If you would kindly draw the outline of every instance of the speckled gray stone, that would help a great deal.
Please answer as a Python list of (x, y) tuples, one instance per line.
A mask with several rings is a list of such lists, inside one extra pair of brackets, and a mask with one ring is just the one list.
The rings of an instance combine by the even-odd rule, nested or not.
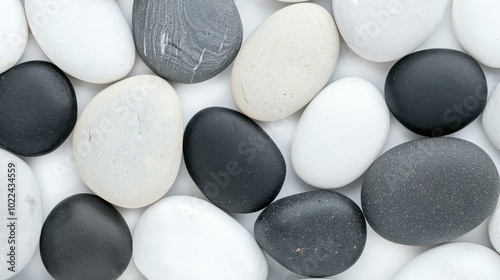
[(368, 170), (362, 187), (362, 207), (368, 222), (377, 233), (389, 241), (405, 245), (428, 246), (450, 241), (471, 231), (488, 217), (495, 207), (499, 194), (499, 175), (494, 163), (487, 153), (473, 143), (455, 138), (433, 138), (416, 140), (402, 144), (384, 153)]
[(133, 7), (133, 32), (137, 51), (146, 64), (158, 75), (173, 82), (188, 83), (202, 82), (215, 76), (228, 67), (235, 57), (242, 43), (243, 31), (241, 19), (236, 6), (233, 0), (192, 0), (188, 1), (180, 0), (135, 0)]
[(271, 204), (257, 218), (254, 229), (254, 234), (258, 243), (269, 255), (286, 268), (295, 273), (310, 277), (325, 277), (341, 273), (353, 265), (359, 258), (364, 249), (366, 238), (366, 224), (360, 208), (348, 197), (333, 191), (322, 190), (303, 193), (283, 198)]

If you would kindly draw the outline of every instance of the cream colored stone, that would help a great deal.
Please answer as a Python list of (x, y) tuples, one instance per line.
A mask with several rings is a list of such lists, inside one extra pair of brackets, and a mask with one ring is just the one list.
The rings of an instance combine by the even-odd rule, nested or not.
[(28, 40), (28, 25), (25, 16), (23, 7), (19, 0), (1, 0), (0, 3), (0, 74), (6, 71), (16, 64), (23, 54)]

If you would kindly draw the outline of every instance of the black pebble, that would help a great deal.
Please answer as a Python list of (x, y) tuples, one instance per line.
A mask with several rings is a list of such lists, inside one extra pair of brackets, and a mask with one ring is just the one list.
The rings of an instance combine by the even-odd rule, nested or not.
[(418, 134), (426, 136), (441, 136), (453, 133), (465, 127), (477, 118), (484, 109), (487, 98), (487, 82), (484, 74), (480, 66), (473, 58), (466, 54), (458, 51), (447, 49), (431, 49), (413, 53), (404, 57), (393, 66), (387, 77), (385, 85), (385, 97), (389, 108), (397, 120), (410, 130)]
[(474, 144), (464, 140), (453, 138), (428, 138), (408, 142), (395, 147), (380, 156), (368, 170), (362, 186), (362, 207), (368, 222), (375, 231), (387, 240), (404, 245), (429, 246), (451, 241), (469, 232), (485, 220), (494, 209), (499, 197), (499, 175), (492, 159), (480, 148)]
[(303, 193), (283, 198), (273, 203), (264, 210), (256, 220), (254, 231), (256, 241), (269, 255), (286, 268), (295, 273), (310, 277), (325, 277), (338, 274), (350, 268), (359, 258), (363, 252), (367, 236), (365, 220), (359, 207), (347, 197), (334, 191), (322, 190)]
[(40, 156), (51, 152), (59, 147), (69, 136), (76, 122), (77, 116), (77, 103), (74, 89), (70, 81), (61, 70), (51, 63), (43, 61), (31, 61), (16, 66), (0, 75), (0, 147), (22, 156)]
[(77, 194), (63, 200), (50, 212), (43, 226), (40, 241), (40, 252), (43, 263), (50, 275), (57, 280), (66, 280), (70, 279), (77, 280), (82, 279), (103, 280), (116, 279), (122, 274), (129, 264), (132, 254), (132, 239), (130, 231), (125, 221), (119, 212), (110, 204), (99, 197), (91, 194)]
[(189, 122), (185, 130), (183, 147), (186, 167), (194, 182), (210, 201), (225, 211), (239, 213), (248, 213), (260, 210), (268, 205), (273, 201), (280, 191), (284, 181), (286, 172), (286, 165), (283, 157), (279, 149), (269, 136), (251, 119), (236, 111), (227, 108), (213, 107), (198, 112)]

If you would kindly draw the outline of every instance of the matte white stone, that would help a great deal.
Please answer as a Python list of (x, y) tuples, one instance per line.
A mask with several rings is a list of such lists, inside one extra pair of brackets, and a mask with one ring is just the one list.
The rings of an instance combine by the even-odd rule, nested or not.
[(468, 53), (479, 62), (490, 67), (500, 68), (500, 15), (500, 1), (496, 0), (484, 0), (480, 1), (468, 0), (453, 0), (452, 7), (452, 22), (454, 31), (457, 38), (464, 49)]
[(427, 40), (440, 22), (446, 8), (447, 0), (423, 0), (415, 1), (393, 0), (379, 0), (375, 1), (347, 0), (343, 1), (333, 0), (333, 13), (341, 35), (352, 50), (360, 56), (368, 60), (378, 62), (386, 62), (396, 60), (410, 53)]
[(500, 252), (500, 203), (499, 203), (491, 215), (489, 219), (488, 228), (489, 237), (492, 244), (494, 248), (497, 252)]
[(488, 138), (494, 145), (498, 149), (500, 149), (500, 83), (491, 95), (487, 101), (483, 114), (482, 120), (483, 128)]
[(25, 0), (26, 15), (32, 32), (39, 45), (51, 61), (68, 74), (87, 82), (101, 84), (113, 82), (126, 76), (131, 70), (135, 61), (135, 46), (130, 28), (115, 0)]
[(24, 52), (27, 43), (28, 35), (28, 25), (25, 16), (23, 7), (19, 0), (2, 0), (0, 3), (0, 74), (6, 71), (16, 64), (16, 63), (21, 57)]
[[(0, 212), (0, 219), (2, 222), (0, 229), (0, 280), (8, 279), (14, 276), (26, 266), (34, 254), (37, 248), (43, 223), (42, 208), (42, 196), (36, 178), (29, 166), (22, 160), (18, 157), (10, 153), (0, 149), (0, 206), (2, 210)], [(14, 272), (8, 269), (13, 266)], [(14, 251), (14, 257), (8, 255), (12, 255), (12, 251)], [(8, 209), (12, 207), (12, 212)], [(14, 250), (10, 250), (12, 245)]]
[(254, 119), (262, 121), (272, 121), (282, 119), (298, 111), (313, 99), (329, 80), (335, 67), (339, 54), (339, 37), (337, 29), (332, 17), (325, 9), (318, 5), (309, 3), (301, 3), (288, 6), (276, 12), (263, 22), (250, 36), (244, 43), (234, 62), (231, 81), (233, 96), (236, 104), (244, 114)]
[(485, 280), (496, 280), (500, 279), (500, 256), (492, 250), (483, 246), (471, 243), (457, 242), (437, 246), (419, 255), (403, 267), (392, 280), (434, 280), (453, 279), (474, 280), (478, 279)]
[(123, 80), (105, 89), (92, 99), (78, 118), (73, 137), (73, 151), (77, 169), (82, 179), (95, 193), (111, 203), (121, 207), (134, 208), (146, 206), (160, 199), (171, 187), (177, 175), (181, 161), (182, 141), (182, 118), (179, 100), (173, 88), (164, 80), (156, 76), (142, 75)]
[(199, 279), (210, 280), (266, 280), (268, 272), (268, 266), (264, 255), (250, 233), (231, 217), (215, 206), (201, 199), (185, 196), (175, 196), (162, 199), (147, 209), (137, 223), (133, 238), (133, 255), (136, 265), (146, 278), (152, 280), (168, 279), (173, 280), (195, 280)]
[(369, 82), (360, 78), (351, 77), (339, 80), (331, 84), (319, 93), (308, 106), (301, 117), (296, 128), (291, 149), (291, 156), (293, 167), (299, 177), (309, 184), (320, 188), (331, 189), (347, 185), (362, 175), (378, 156), (386, 141), (389, 132), (390, 114), (382, 94)]

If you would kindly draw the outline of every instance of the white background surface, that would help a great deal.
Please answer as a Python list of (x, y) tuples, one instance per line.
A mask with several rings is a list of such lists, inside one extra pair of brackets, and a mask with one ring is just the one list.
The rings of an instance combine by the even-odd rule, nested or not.
[[(32, 168), (39, 181), (43, 197), (44, 219), (58, 202), (71, 195), (90, 191), (79, 178), (73, 163), (70, 137), (58, 150), (46, 156), (34, 158), (24, 158)], [(334, 278), (340, 280), (386, 280), (391, 278), (400, 267), (427, 248), (396, 245), (383, 239), (369, 229), (365, 251), (359, 261), (350, 269)], [(173, 84), (180, 98), (185, 126), (194, 114), (204, 108), (212, 106), (222, 106), (236, 109), (230, 90), (230, 76), (231, 66), (221, 74), (207, 82), (191, 85)], [(281, 149), (288, 167), (285, 183), (278, 198), (315, 189), (299, 179), (293, 171), (290, 161), (290, 143), (296, 123), (302, 111), (286, 119), (273, 123), (260, 123)], [(371, 63), (357, 56), (342, 42), (340, 58), (330, 82), (344, 77), (353, 76), (364, 78), (373, 83), (382, 93), (386, 75), (393, 63)], [(236, 0), (243, 22), (245, 39), (268, 15), (289, 4), (277, 2), (273, 0)], [(450, 18), (450, 2), (441, 23), (431, 37), (418, 49), (443, 48), (461, 49), (453, 33)], [(482, 129), (479, 118), (475, 122), (452, 136), (466, 139), (475, 143), (487, 151), (500, 167), (500, 153), (487, 139)], [(183, 163), (178, 176), (168, 196), (180, 194), (201, 197), (201, 193), (191, 180)], [(52, 279), (43, 266), (38, 250), (27, 267), (12, 279), (20, 280), (37, 279), (41, 280)], [(72, 78), (78, 99), (79, 113), (85, 106), (89, 100), (108, 85), (92, 85)], [(391, 129), (384, 151), (403, 142), (420, 137), (404, 128), (391, 116)], [(268, 257), (270, 263), (268, 280), (307, 279), (289, 272)], [(487, 234), (486, 222), (476, 229), (458, 240), (476, 243), (491, 247)], [(28, 46), (20, 62), (34, 60), (48, 60), (30, 34)], [(362, 178), (338, 190), (360, 204), (360, 189)], [(500, 80), (500, 70), (483, 67), (487, 78), (490, 94)], [(144, 209), (129, 210), (120, 208), (132, 231), (137, 221)], [(253, 225), (258, 213), (241, 215), (233, 215), (243, 226), (253, 233)], [(132, 260), (129, 267), (120, 279), (133, 280), (146, 279), (139, 273)], [(132, 0), (117, 0), (117, 1), (131, 26)], [(136, 64), (129, 76), (152, 73), (137, 56)], [(331, 12), (331, 0), (317, 0), (313, 2), (321, 5)]]

